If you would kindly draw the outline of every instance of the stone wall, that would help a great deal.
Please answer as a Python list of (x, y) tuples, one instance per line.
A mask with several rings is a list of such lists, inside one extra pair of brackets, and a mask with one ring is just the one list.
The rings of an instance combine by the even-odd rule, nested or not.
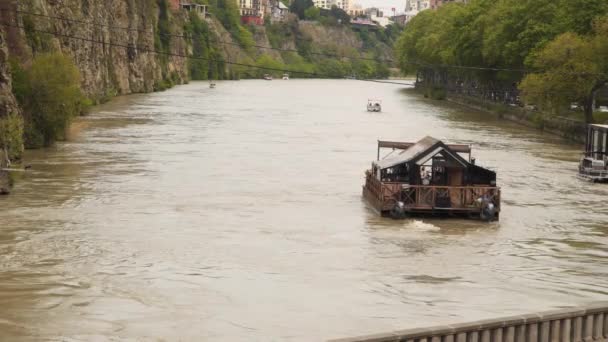
[(498, 116), (503, 119), (515, 122), (530, 127), (542, 130), (546, 132), (560, 136), (573, 141), (581, 142), (585, 141), (587, 129), (585, 123), (575, 120), (566, 118), (547, 115), (537, 111), (528, 110), (520, 107), (513, 107), (481, 100), (476, 98), (452, 94), (448, 94), (447, 100), (452, 102), (478, 110), (487, 112)]

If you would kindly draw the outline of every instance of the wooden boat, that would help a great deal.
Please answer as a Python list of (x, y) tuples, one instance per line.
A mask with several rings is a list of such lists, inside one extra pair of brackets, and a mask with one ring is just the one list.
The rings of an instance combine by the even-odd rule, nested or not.
[(382, 101), (381, 100), (373, 99), (368, 99), (367, 110), (369, 112), (381, 112), (382, 109), (381, 106)]
[(593, 182), (608, 182), (608, 125), (601, 125), (593, 124), (588, 126), (585, 148), (585, 151), (581, 159), (579, 166), (579, 178)]
[[(475, 165), (475, 160), (471, 158), (471, 147), (467, 145), (449, 145), (428, 136), (416, 143), (379, 141), (377, 159), (365, 175), (366, 180), (363, 189), (363, 198), (381, 215), (396, 218), (404, 218), (409, 216), (425, 214), (436, 215), (461, 216), (491, 221), (499, 219), (500, 205), (500, 189), (496, 184), (496, 172)], [(393, 150), (385, 159), (380, 159), (381, 148), (389, 148)]]

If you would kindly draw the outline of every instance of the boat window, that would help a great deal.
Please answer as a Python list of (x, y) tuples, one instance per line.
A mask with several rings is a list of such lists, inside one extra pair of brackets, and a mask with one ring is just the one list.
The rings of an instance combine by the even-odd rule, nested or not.
[[(593, 134), (593, 147), (592, 151), (594, 155), (595, 156), (599, 150), (599, 131), (597, 130), (595, 130)], [(597, 158), (596, 156), (595, 158)]]

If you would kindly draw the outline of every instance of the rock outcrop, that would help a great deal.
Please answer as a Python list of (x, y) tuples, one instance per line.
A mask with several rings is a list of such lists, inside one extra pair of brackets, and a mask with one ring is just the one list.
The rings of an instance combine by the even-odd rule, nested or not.
[[(3, 120), (9, 113), (18, 113), (18, 107), (12, 92), (11, 78), (8, 61), (8, 54), (5, 37), (2, 31), (0, 31), (0, 120)], [(9, 173), (3, 169), (9, 167), (9, 162), (6, 150), (0, 146), (0, 195), (8, 194), (10, 189)], [(0, 137), (1, 142), (4, 138)], [(0, 134), (4, 134), (2, 131)]]
[[(114, 95), (147, 92), (153, 91), (158, 83), (169, 80), (173, 83), (184, 83), (187, 79), (187, 59), (176, 55), (187, 55), (187, 45), (183, 37), (183, 25), (186, 15), (178, 11), (174, 12), (167, 8), (162, 9), (155, 0), (25, 0), (18, 5), (13, 1), (13, 11), (4, 12), (13, 26), (5, 27), (5, 31), (11, 36), (10, 54), (17, 57), (22, 61), (30, 59), (37, 50), (50, 46), (72, 57), (81, 74), (82, 89), (85, 94), (93, 99), (101, 99)], [(162, 33), (161, 25), (168, 25), (171, 34)], [(154, 51), (170, 51), (170, 55), (154, 53)], [(163, 49), (162, 43), (170, 44), (169, 48)]]

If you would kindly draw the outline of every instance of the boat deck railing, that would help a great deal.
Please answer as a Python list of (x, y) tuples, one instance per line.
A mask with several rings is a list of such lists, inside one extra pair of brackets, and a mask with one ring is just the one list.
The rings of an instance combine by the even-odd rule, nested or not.
[(480, 208), (480, 198), (485, 201), (493, 203), (498, 207), (500, 206), (500, 188), (495, 186), (448, 186), (426, 185), (411, 185), (406, 183), (392, 182), (381, 182), (368, 173), (367, 182), (367, 187), (370, 192), (387, 206), (392, 206), (397, 201), (403, 202), (406, 208), (413, 209), (476, 210)]

